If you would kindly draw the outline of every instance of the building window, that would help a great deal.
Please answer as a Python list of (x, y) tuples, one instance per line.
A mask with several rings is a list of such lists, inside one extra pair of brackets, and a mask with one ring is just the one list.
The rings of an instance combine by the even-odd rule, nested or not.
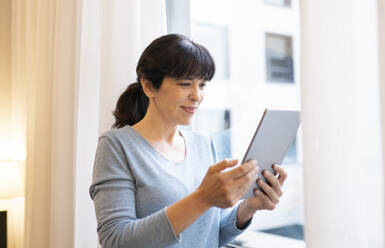
[(265, 3), (268, 4), (280, 6), (287, 7), (291, 7), (291, 0), (265, 0)]
[(195, 23), (192, 31), (193, 33), (193, 40), (204, 46), (208, 49), (210, 53), (213, 57), (216, 65), (216, 69), (215, 76), (218, 79), (229, 79), (230, 75), (229, 70), (229, 46), (228, 42), (229, 38), (228, 30), (227, 26), (221, 25), (210, 24), (202, 23)]
[(268, 82), (275, 82), (294, 83), (293, 55), (292, 42), (292, 38), (289, 36), (267, 33), (265, 35), (265, 40), (266, 54), (265, 52), (266, 60), (266, 78)]

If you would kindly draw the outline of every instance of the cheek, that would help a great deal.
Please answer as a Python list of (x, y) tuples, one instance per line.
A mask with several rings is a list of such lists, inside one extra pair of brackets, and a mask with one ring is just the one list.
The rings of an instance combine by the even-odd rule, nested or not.
[(200, 102), (202, 102), (203, 101), (205, 96), (205, 92), (203, 92), (205, 91), (201, 92), (200, 97)]
[(173, 93), (168, 95), (168, 96), (163, 99), (163, 107), (166, 109), (170, 109), (168, 110), (172, 111), (179, 108), (180, 106), (185, 104), (186, 100), (186, 98), (183, 93), (182, 95), (180, 92), (173, 92)]
[(185, 104), (187, 99), (188, 99), (188, 95), (187, 92), (175, 92), (175, 93), (172, 98), (174, 100), (175, 104), (180, 105), (181, 105)]

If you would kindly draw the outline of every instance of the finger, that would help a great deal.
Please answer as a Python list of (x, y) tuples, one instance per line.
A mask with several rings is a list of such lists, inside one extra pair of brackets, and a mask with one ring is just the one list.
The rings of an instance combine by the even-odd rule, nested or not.
[(254, 192), (257, 197), (261, 200), (262, 204), (263, 205), (265, 209), (273, 210), (275, 207), (275, 205), (271, 201), (261, 190), (257, 189)]
[(234, 179), (233, 182), (233, 187), (237, 188), (246, 187), (246, 191), (256, 179), (258, 174), (259, 167), (256, 167), (250, 171), (242, 176)]
[(228, 179), (234, 179), (238, 177), (240, 177), (246, 174), (255, 168), (257, 164), (256, 160), (251, 160), (242, 164), (238, 167), (230, 170), (226, 172), (224, 172), (224, 177)]
[(279, 175), (278, 179), (280, 183), (280, 184), (282, 187), (288, 175), (287, 173), (282, 167), (275, 164), (274, 163), (273, 168)]
[(271, 173), (269, 171), (265, 170), (262, 174), (267, 180), (273, 188), (277, 195), (280, 197), (282, 196), (282, 192), (280, 183), (278, 179)]
[[(238, 183), (243, 180), (245, 182), (241, 184), (237, 184), (240, 186), (236, 187), (235, 188), (235, 196), (237, 199), (241, 199), (241, 198), (249, 189), (255, 181), (258, 175), (258, 171), (259, 170), (255, 169), (245, 176), (240, 178), (238, 178), (233, 181), (237, 181), (237, 183)], [(245, 181), (245, 179), (246, 178), (249, 180)]]
[(210, 168), (211, 172), (216, 173), (217, 173), (227, 168), (229, 168), (235, 166), (238, 162), (238, 160), (236, 159), (225, 159), (220, 162), (216, 164), (211, 166)]
[(261, 188), (274, 204), (277, 204), (279, 202), (279, 198), (275, 192), (272, 187), (270, 187), (267, 183), (260, 179), (258, 179), (257, 182), (258, 184)]

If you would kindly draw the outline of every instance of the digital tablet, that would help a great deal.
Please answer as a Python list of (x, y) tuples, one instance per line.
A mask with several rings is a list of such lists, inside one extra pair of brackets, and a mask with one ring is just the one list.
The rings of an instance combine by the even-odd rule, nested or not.
[[(290, 146), (293, 142), (296, 136), (300, 123), (300, 112), (295, 110), (277, 110), (265, 109), (263, 115), (242, 161), (243, 163), (249, 160), (254, 159), (258, 161), (259, 170), (258, 173), (258, 177), (269, 184), (267, 180), (262, 176), (262, 172), (266, 170), (270, 171), (274, 176), (276, 174), (273, 168), (272, 169), (273, 164), (281, 164)], [(244, 195), (241, 199), (245, 199), (255, 197), (254, 193), (254, 189), (261, 187), (255, 182)]]

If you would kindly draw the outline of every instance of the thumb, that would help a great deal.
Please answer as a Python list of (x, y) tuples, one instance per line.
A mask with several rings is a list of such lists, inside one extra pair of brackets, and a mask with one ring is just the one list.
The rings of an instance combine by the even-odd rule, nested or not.
[(220, 162), (210, 167), (211, 172), (216, 173), (220, 172), (225, 169), (228, 168), (235, 166), (238, 162), (238, 159), (225, 159)]

